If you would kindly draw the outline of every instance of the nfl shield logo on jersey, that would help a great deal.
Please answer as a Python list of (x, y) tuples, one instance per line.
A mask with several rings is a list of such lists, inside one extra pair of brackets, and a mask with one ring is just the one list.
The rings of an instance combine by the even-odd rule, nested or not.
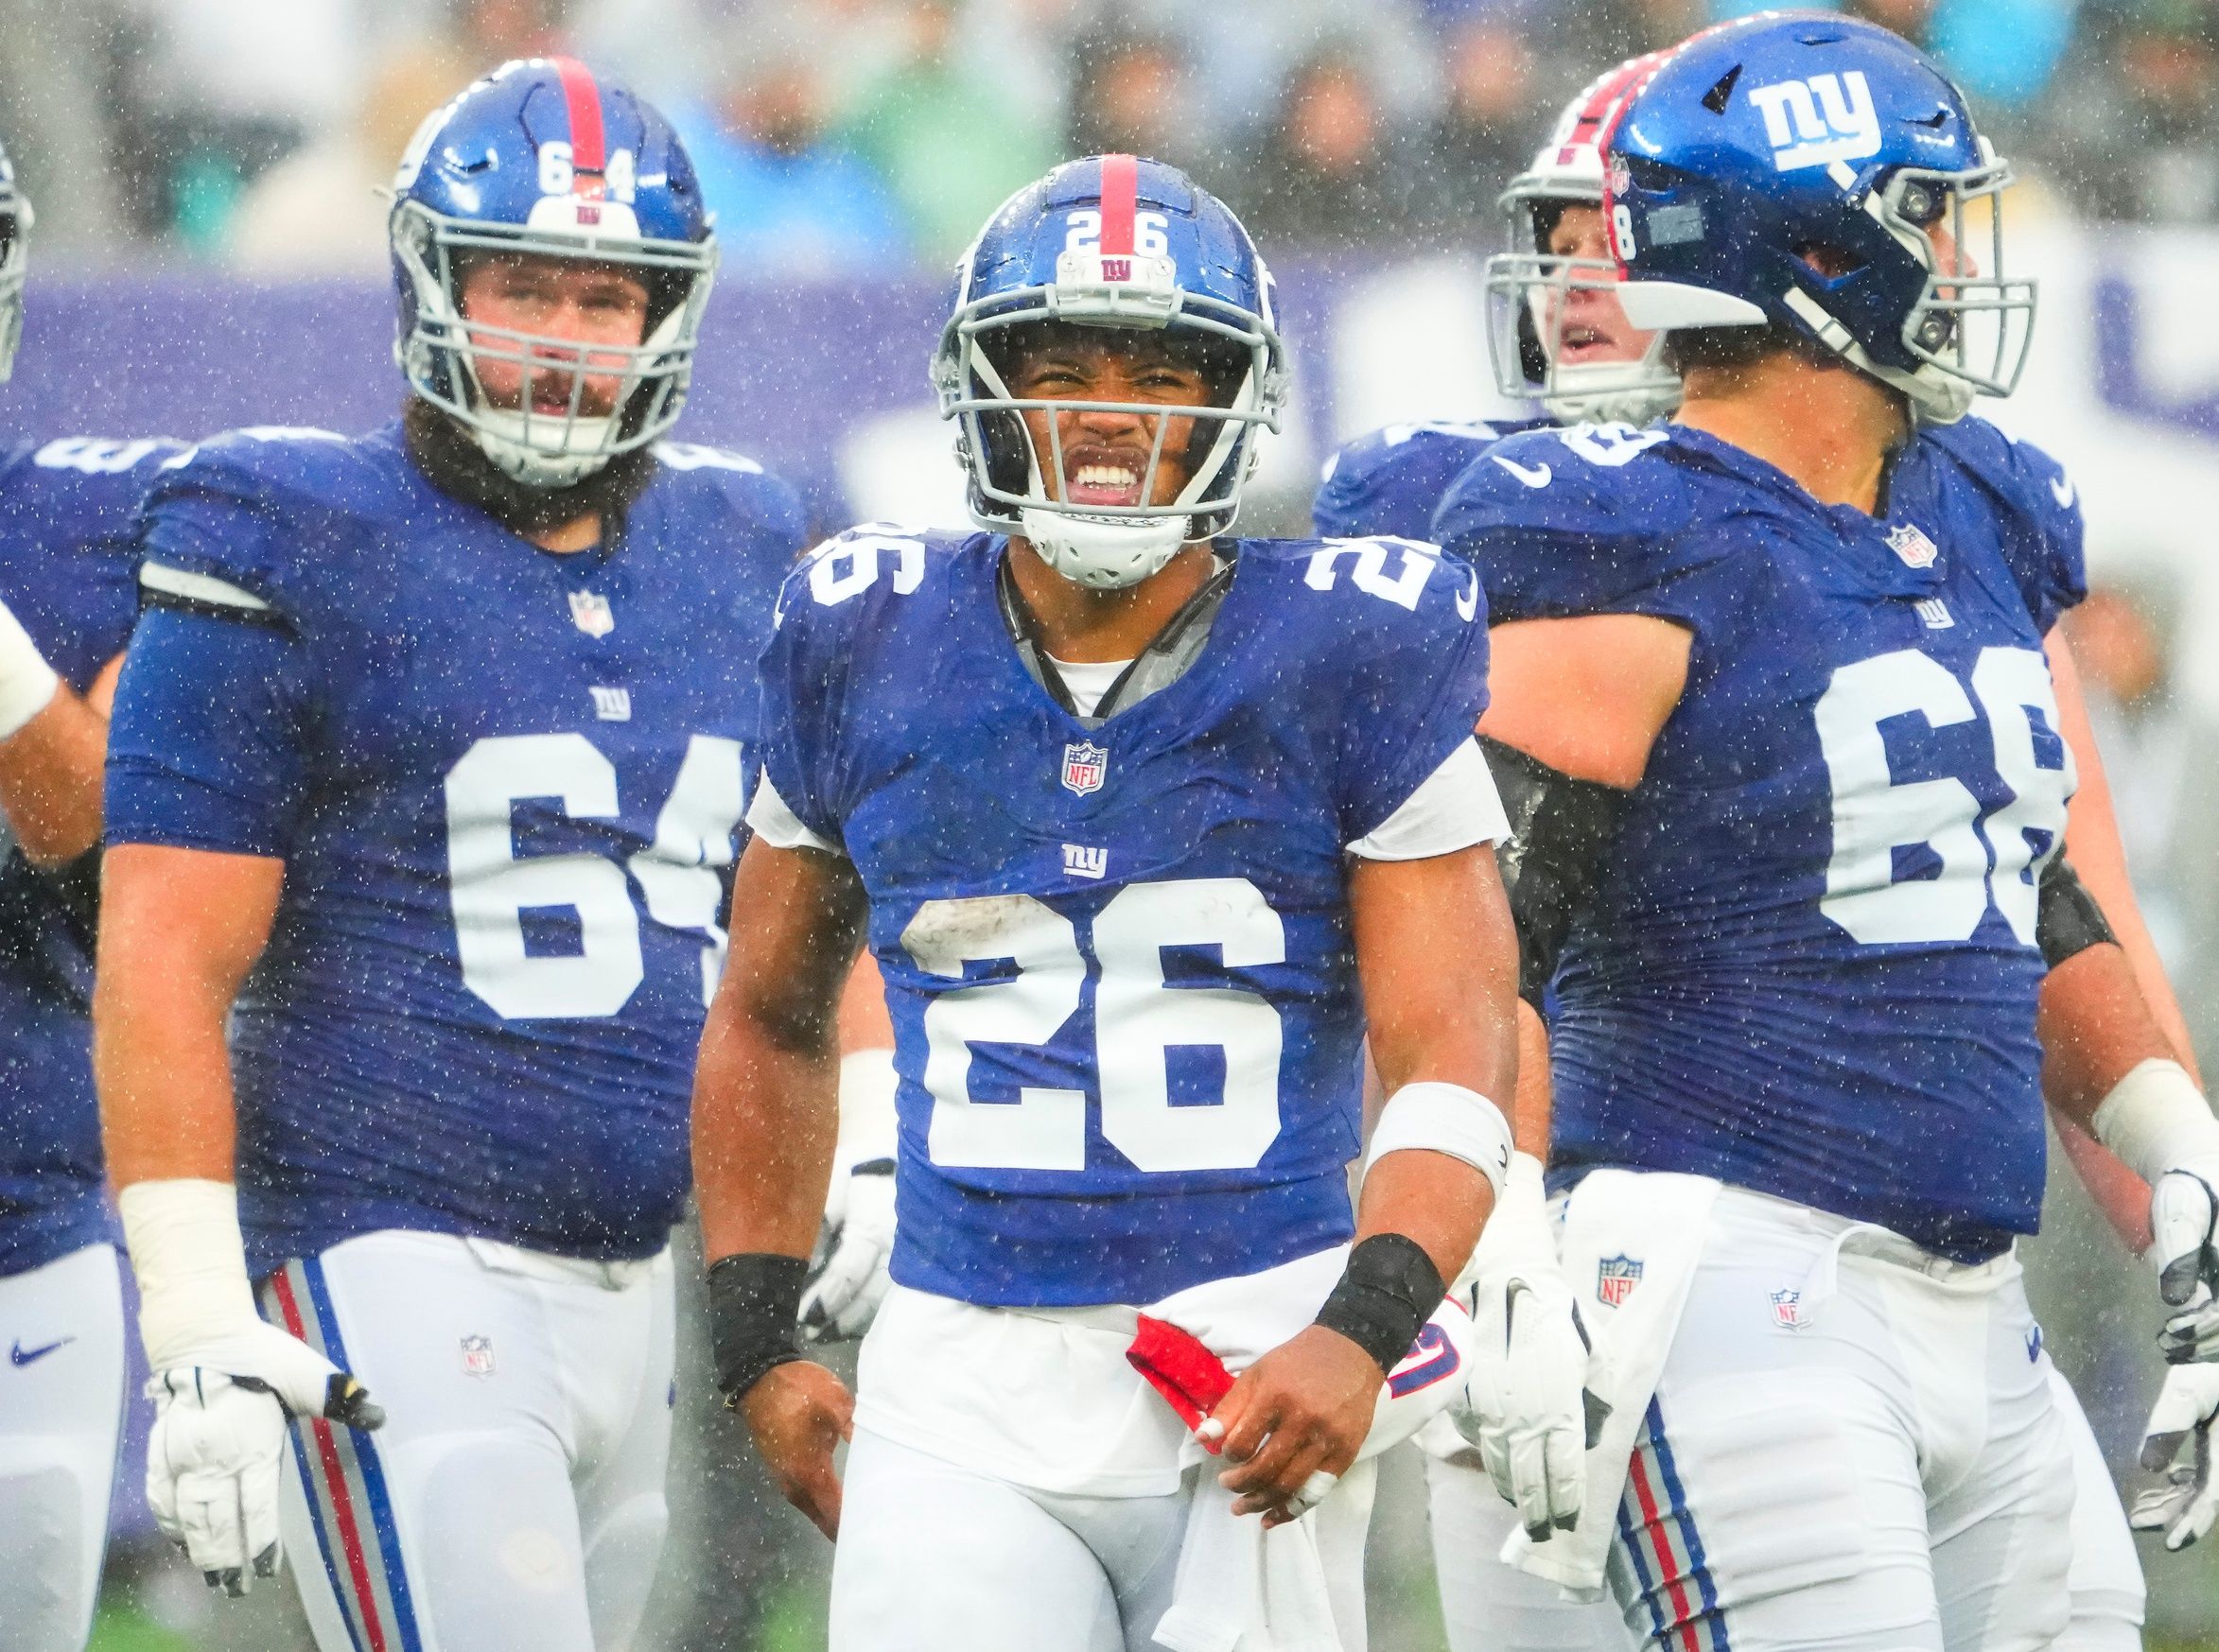
[(494, 1373), (495, 1360), (490, 1339), (482, 1334), (469, 1334), (461, 1339), (462, 1361), (465, 1372), (474, 1377), (487, 1377)]
[(568, 592), (568, 603), (576, 627), (586, 635), (598, 638), (609, 635), (614, 629), (613, 612), (607, 599), (595, 593), (581, 591)]
[(1938, 549), (1934, 542), (1921, 530), (1913, 524), (1904, 523), (1890, 529), (1885, 535), (1886, 542), (1903, 563), (1913, 569), (1922, 569), (1931, 566), (1937, 559)]
[(1644, 1262), (1621, 1254), (1616, 1256), (1599, 1259), (1598, 1265), (1597, 1297), (1605, 1305), (1615, 1307), (1622, 1305), (1641, 1278), (1644, 1271)]
[(1082, 741), (1065, 745), (1062, 761), (1061, 785), (1075, 795), (1084, 796), (1101, 789), (1105, 779), (1108, 755), (1107, 749), (1091, 742)]
[(1782, 1288), (1769, 1293), (1775, 1325), (1783, 1329), (1791, 1330), (1800, 1329), (1805, 1323), (1800, 1302), (1801, 1289)]

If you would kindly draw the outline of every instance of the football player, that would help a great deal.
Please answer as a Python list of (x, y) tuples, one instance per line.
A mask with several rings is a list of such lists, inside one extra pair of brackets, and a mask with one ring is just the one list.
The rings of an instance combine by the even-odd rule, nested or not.
[[(1678, 404), (1679, 378), (1660, 362), (1663, 335), (1633, 329), (1613, 293), (1617, 276), (1602, 230), (1600, 138), (1617, 110), (1666, 54), (1623, 62), (1599, 78), (1569, 104), (1533, 163), (1502, 195), (1512, 250), (1489, 259), (1492, 342), (1501, 392), (1540, 399), (1550, 419), (1529, 424), (1396, 426), (1349, 443), (1330, 461), (1315, 505), (1318, 531), (1336, 535), (1395, 532), (1429, 538), (1433, 513), (1457, 475), (1500, 437), (1541, 423), (1649, 423)], [(1427, 1466), (1437, 1568), (1451, 1643), (1457, 1647), (1606, 1649), (1621, 1643), (1614, 1611), (1566, 1601), (1552, 1585), (1493, 1562), (1516, 1522), (1459, 1438), (1437, 1428), (1426, 1438), (1438, 1451)], [(2050, 1379), (2072, 1436), (2072, 1464), (2079, 1482), (2074, 1509), (2071, 1624), (2056, 1644), (2071, 1648), (2122, 1648), (2138, 1643), (2143, 1588), (2123, 1510), (2078, 1400), (2053, 1368)], [(2136, 966), (2137, 981), (2176, 1049), (2187, 1050), (2185, 1027), (2133, 900), (2097, 756), (2077, 719), (2062, 729), (2081, 772), (2065, 838), (2075, 861)], [(2056, 1123), (2091, 1190), (2138, 1250), (2148, 1245), (2148, 1188), (2065, 1118)], [(2057, 531), (2077, 536), (2078, 516), (2049, 512)]]
[[(1963, 416), (1975, 391), (2007, 392), (2023, 356), (2032, 285), (2002, 276), (1995, 198), (2008, 179), (1948, 81), (1905, 43), (1873, 26), (1803, 16), (1698, 38), (1657, 69), (1609, 128), (1608, 214), (1629, 321), (1654, 333), (1686, 397), (1671, 426), (1583, 426), (1511, 437), (1460, 475), (1436, 518), (1442, 541), (1477, 563), (1496, 606), (1497, 695), (1486, 724), (1521, 840), (1512, 890), (1528, 946), (1526, 995), (1552, 995), (1553, 1177), (1566, 1190), (1566, 1271), (1596, 1276), (1624, 1426), (1596, 1457), (1624, 1499), (1606, 1570), (1629, 1626), (1661, 1646), (1845, 1645), (2046, 1646), (2067, 1628), (2073, 1440), (2008, 1251), (2039, 1208), (2042, 1090), (2151, 1183), (2165, 1299), (2184, 1307), (2208, 1266), (2219, 1127), (2158, 1025), (2102, 910), (2060, 854), (2083, 723), (2069, 671), (2044, 655), (2053, 619), (2083, 589), (2073, 490), (2047, 459)], [(1528, 1568), (1578, 1589), (1600, 1583), (1607, 1559), (1594, 1542), (1523, 1555)], [(2114, 1619), (2075, 1644), (2130, 1644), (2133, 1623)]]
[(249, 429), (208, 443), (166, 472), (144, 511), (146, 613), (117, 694), (96, 1025), (103, 1119), (154, 1381), (149, 1493), (158, 1521), (214, 1583), (242, 1593), (286, 1549), (322, 1647), (610, 1648), (627, 1644), (645, 1604), (664, 1527), (674, 1314), (667, 1239), (688, 1187), (686, 1100), (700, 1023), (719, 972), (760, 644), (803, 530), (796, 496), (749, 459), (664, 440), (684, 402), (716, 252), (689, 160), (660, 113), (574, 60), (508, 62), (426, 121), (400, 165), (391, 218), (405, 411), (371, 436)]
[[(1372, 1470), (1355, 1460), (1384, 1390), (1469, 1253), (1511, 1155), (1508, 1124), (1514, 945), (1489, 846), (1500, 825), (1470, 726), (1484, 699), (1483, 614), (1469, 572), (1418, 546), (1243, 540), (1227, 536), (1286, 374), (1268, 273), (1234, 215), (1171, 167), (1117, 154), (1067, 164), (1003, 206), (968, 254), (933, 372), (967, 465), (976, 533), (923, 533), (879, 523), (830, 541), (790, 580), (763, 669), (769, 742), (736, 889), (734, 951), (703, 1043), (693, 1122), (720, 1383), (791, 1499), (837, 1538), (830, 1643), (859, 1652), (1227, 1645), (1258, 1628), (1361, 1645), (1360, 1551)], [(893, 1011), (900, 1112), (893, 1285), (864, 1345), (857, 1400), (795, 1348), (795, 1319), (832, 1157), (833, 1002), (858, 936), (867, 933)], [(1542, 1533), (1575, 1522), (1584, 1352), (1536, 1200), (1522, 1226), (1489, 1220), (1485, 1300), (1518, 1298), (1497, 1421), (1517, 1443), (1517, 1489)], [(1175, 1412), (1142, 1377), (1165, 1321), (1237, 1379)], [(1359, 1210), (1348, 1204), (1366, 1024), (1389, 1098)], [(1436, 1323), (1389, 1392), (1442, 1385), (1456, 1365)], [(852, 1435), (844, 1487), (832, 1450)]]
[[(102, 764), (109, 702), (138, 604), (131, 553), (132, 511), (161, 462), (183, 450), (173, 443), (66, 438), (0, 453), (0, 804), (7, 838), (0, 872), (0, 1333), (8, 1339), (8, 1365), (0, 1370), (0, 1652), (42, 1652), (83, 1645), (90, 1627), (106, 1533), (125, 1377), (123, 1313), (114, 1225), (105, 1198), (89, 1047), (94, 896), (97, 886)], [(31, 209), (0, 150), (0, 380), (10, 375), (21, 334)]]

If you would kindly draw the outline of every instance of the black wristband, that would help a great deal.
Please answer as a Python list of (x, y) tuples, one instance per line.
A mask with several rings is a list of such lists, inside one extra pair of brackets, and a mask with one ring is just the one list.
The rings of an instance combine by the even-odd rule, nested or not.
[(1388, 1373), (1407, 1355), (1418, 1334), (1444, 1298), (1444, 1285), (1437, 1268), (1424, 1249), (1404, 1234), (1388, 1233), (1372, 1236), (1354, 1246), (1342, 1276), (1316, 1317), (1316, 1322), (1353, 1340)]
[(708, 1270), (709, 1325), (717, 1385), (727, 1406), (736, 1406), (757, 1381), (775, 1366), (804, 1358), (796, 1342), (798, 1311), (808, 1266), (803, 1259), (778, 1254), (749, 1253), (724, 1257)]

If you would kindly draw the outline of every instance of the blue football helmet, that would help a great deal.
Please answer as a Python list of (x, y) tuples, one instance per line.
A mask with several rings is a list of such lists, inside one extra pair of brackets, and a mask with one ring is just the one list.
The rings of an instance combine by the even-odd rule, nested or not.
[(1630, 320), (1642, 329), (1784, 324), (1903, 394), (1919, 419), (1946, 423), (1965, 414), (1976, 393), (2009, 394), (2023, 368), (2036, 305), (2035, 282), (2006, 272), (1999, 198), (2012, 172), (1976, 128), (1960, 92), (1927, 57), (1883, 27), (1828, 14), (1795, 12), (1695, 37), (1655, 71), (1622, 113), (1608, 138), (1606, 193), (1614, 249), (1628, 277), (1619, 294)]
[[(957, 454), (968, 470), (970, 511), (978, 525), (1022, 534), (1058, 573), (1097, 589), (1130, 585), (1159, 570), (1184, 543), (1227, 531), (1259, 455), (1260, 432), (1276, 428), (1288, 386), (1285, 353), (1275, 328), (1273, 282), (1249, 234), (1232, 212), (1174, 167), (1127, 154), (1071, 161), (1016, 194), (993, 215), (958, 266), (955, 304), (933, 357), (932, 374), (943, 416), (958, 421)], [(1025, 399), (1011, 394), (1009, 379), (1027, 337), (1048, 322), (1161, 336), (1202, 368), (1214, 400), (1206, 406)], [(1153, 444), (1133, 504), (1067, 503), (1058, 421), (1047, 419), (1051, 487), (1023, 419), (1031, 409), (1129, 412), (1154, 420)], [(1149, 504), (1172, 418), (1195, 419), (1185, 454), (1190, 477), (1171, 504)]]
[(27, 235), (35, 218), (29, 201), (18, 191), (11, 164), (4, 149), (0, 148), (0, 382), (10, 378), (21, 339), (27, 258)]
[[(394, 355), (413, 391), (458, 420), (502, 472), (533, 486), (567, 486), (668, 431), (682, 409), (718, 253), (692, 165), (673, 130), (653, 107), (571, 59), (512, 60), (471, 86), (422, 124), (398, 168), (389, 228), (400, 313)], [(640, 277), (651, 293), (647, 337), (627, 350), (467, 322), (460, 312), (460, 281), (472, 256), (552, 256), (620, 268)], [(495, 360), (517, 364), (524, 377), (517, 407), (496, 406), (485, 392), (478, 364)], [(533, 375), (550, 372), (569, 378), (567, 410), (533, 409)], [(588, 356), (593, 377), (622, 375), (612, 411), (584, 407)]]

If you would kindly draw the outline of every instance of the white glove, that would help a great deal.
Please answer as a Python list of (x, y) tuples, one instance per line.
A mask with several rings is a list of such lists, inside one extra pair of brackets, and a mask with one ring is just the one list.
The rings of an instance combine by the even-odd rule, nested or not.
[(18, 733), (54, 699), (61, 680), (12, 611), (0, 602), (0, 740)]
[(1477, 1341), (1463, 1406), (1451, 1409), (1459, 1429), (1476, 1448), (1499, 1493), (1515, 1506), (1529, 1537), (1537, 1543), (1578, 1524), (1585, 1495), (1584, 1452), (1596, 1439), (1610, 1408), (1587, 1390), (1592, 1349), (1572, 1292), (1564, 1280), (1546, 1206), (1541, 1164), (1529, 1155), (1513, 1156), (1501, 1198), (1485, 1227), (1467, 1273)]
[(865, 1049), (843, 1056), (839, 1081), (840, 1131), (824, 1222), (797, 1316), (804, 1343), (818, 1344), (861, 1337), (868, 1328), (892, 1283), (888, 1269), (895, 1230), (895, 1166), (898, 1150), (897, 1079), (890, 1049)]
[(860, 1337), (867, 1329), (892, 1283), (888, 1268), (895, 1232), (895, 1178), (892, 1159), (874, 1159), (835, 1175), (817, 1262), (812, 1270), (800, 1303), (799, 1321), (804, 1342), (816, 1344)]
[[(2219, 1510), (2219, 1490), (2211, 1482), (2211, 1429), (2219, 1412), (2219, 1365), (2194, 1364), (2171, 1366), (2148, 1422), (2140, 1455), (2143, 1469), (2165, 1475), (2162, 1484), (2137, 1496), (2129, 1520), (2134, 1529), (2162, 1532), (2165, 1549), (2175, 1553), (2197, 1541), (2210, 1530)], [(2191, 1448), (2186, 1461), (2174, 1462), (2185, 1443)]]
[(2162, 1301), (2175, 1312), (2159, 1339), (2170, 1361), (2219, 1358), (2219, 1309), (2213, 1306), (2213, 1290), (2219, 1286), (2219, 1121), (2187, 1071), (2172, 1060), (2154, 1058), (2140, 1062), (2113, 1086), (2090, 1121), (2097, 1139), (2150, 1184), (2153, 1243), (2144, 1256), (2158, 1276)]
[(278, 1484), (288, 1416), (322, 1417), (370, 1431), (384, 1419), (361, 1385), (309, 1347), (256, 1316), (245, 1270), (231, 1184), (183, 1179), (134, 1183), (123, 1190), (118, 1201), (141, 1296), (140, 1329), (152, 1376), (146, 1390), (155, 1406), (147, 1473), (148, 1501), (163, 1534), (181, 1546), (210, 1585), (236, 1596), (248, 1592), (253, 1576), (274, 1576), (281, 1559), (276, 1517)]

